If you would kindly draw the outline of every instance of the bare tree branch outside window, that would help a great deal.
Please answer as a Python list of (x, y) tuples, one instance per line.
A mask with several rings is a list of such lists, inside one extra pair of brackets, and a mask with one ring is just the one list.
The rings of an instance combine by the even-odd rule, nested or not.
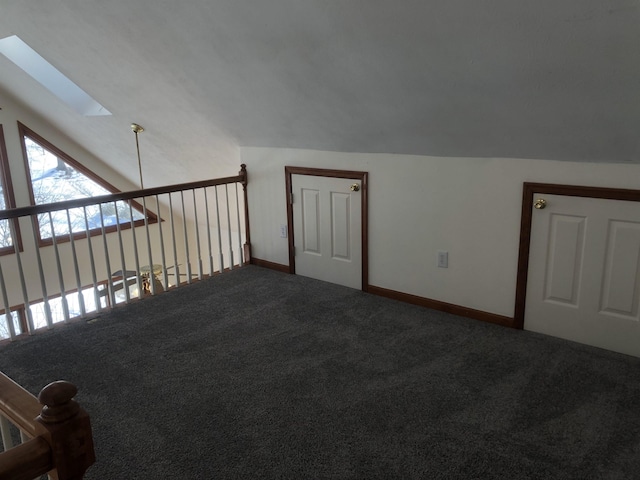
[[(43, 204), (109, 194), (109, 191), (68, 164), (51, 152), (25, 135), (24, 140), (26, 148), (35, 204)], [(112, 203), (87, 208), (87, 219), (90, 229), (101, 228), (103, 222), (105, 227), (115, 225), (118, 219), (120, 223), (131, 223), (130, 209), (124, 201)], [(53, 226), (49, 220), (48, 214), (39, 215), (40, 234), (42, 239), (51, 238), (53, 234), (57, 235), (69, 235), (69, 224), (65, 211), (52, 212)], [(72, 232), (84, 232), (86, 228), (84, 212), (81, 208), (69, 210)], [(144, 218), (140, 212), (134, 211), (134, 220), (140, 220)]]

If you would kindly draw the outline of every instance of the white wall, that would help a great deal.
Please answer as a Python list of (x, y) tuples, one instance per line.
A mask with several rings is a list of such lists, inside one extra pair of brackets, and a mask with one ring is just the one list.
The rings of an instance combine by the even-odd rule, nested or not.
[[(217, 188), (220, 217), (220, 238), (217, 229), (217, 214), (215, 208), (215, 187), (208, 188), (209, 215), (208, 222), (202, 188), (196, 192), (197, 216), (195, 212), (193, 194), (188, 192), (184, 196), (184, 216), (180, 195), (173, 195), (174, 225), (177, 261), (180, 266), (181, 281), (185, 281), (188, 263), (193, 274), (197, 276), (201, 262), (204, 274), (210, 274), (210, 257), (212, 257), (215, 272), (221, 270), (220, 243), (222, 247), (222, 262), (227, 269), (232, 257), (236, 263), (240, 261), (244, 234), (244, 219), (238, 220), (238, 211), (242, 216), (244, 212), (242, 188), (231, 185), (226, 190), (224, 186)], [(17, 206), (26, 206), (30, 203), (20, 137), (17, 125), (18, 120), (27, 126), (85, 166), (122, 191), (137, 190), (138, 186), (129, 182), (101, 160), (82, 148), (18, 102), (0, 93), (0, 124), (3, 128), (10, 170)], [(29, 220), (23, 217), (20, 222), (24, 251), (21, 256), (23, 270), (26, 278), (26, 288), (29, 301), (40, 300), (43, 296), (35, 247), (36, 243)], [(117, 234), (108, 234), (109, 266), (107, 266), (102, 237), (91, 238), (98, 281), (106, 280), (112, 272), (123, 268)], [(4, 255), (0, 260), (6, 283), (9, 306), (23, 304), (24, 298), (19, 279), (16, 255)], [(166, 220), (162, 224), (165, 259), (167, 266), (175, 264), (173, 248), (168, 195), (161, 195), (159, 205), (153, 200), (148, 201), (148, 208)], [(54, 247), (50, 246), (40, 249), (48, 296), (61, 292)], [(65, 290), (77, 288), (70, 242), (59, 245)], [(81, 239), (75, 243), (79, 263), (81, 285), (86, 286), (92, 283), (87, 240)], [(137, 248), (140, 266), (150, 264), (146, 231), (143, 226), (136, 229)], [(135, 270), (132, 230), (123, 230), (122, 236), (126, 270)], [(157, 224), (149, 226), (153, 264), (163, 263)], [(136, 158), (132, 157), (132, 168), (137, 172)], [(165, 178), (165, 185), (173, 184), (172, 178)], [(100, 123), (100, 117), (85, 120)], [(169, 277), (169, 282), (175, 285), (176, 277)], [(195, 236), (197, 219), (199, 239)], [(0, 298), (0, 310), (6, 307)], [(227, 215), (227, 203), (231, 209)]]
[[(106, 164), (66, 137), (27, 108), (0, 93), (0, 123), (3, 129), (11, 177), (17, 206), (28, 206), (30, 202), (28, 193), (25, 166), (17, 124), (18, 120), (79, 162), (122, 191), (138, 189)], [(23, 218), (20, 223), (24, 251), (21, 257), (23, 268), (27, 281), (26, 287), (30, 301), (41, 299), (43, 295), (38, 270), (37, 258), (34, 253), (36, 243), (29, 219)], [(20, 285), (15, 255), (5, 255), (0, 258), (8, 292), (10, 306), (22, 304), (24, 299)], [(50, 246), (40, 249), (47, 290), (48, 295), (60, 293), (60, 289), (54, 248)], [(64, 243), (59, 246), (64, 275), (64, 285), (66, 290), (73, 289), (77, 286), (69, 243)], [(88, 252), (87, 239), (76, 242), (76, 248), (80, 263), (81, 284), (85, 286), (92, 283)], [(105, 259), (102, 237), (92, 237), (92, 244), (95, 257), (98, 280), (107, 280), (108, 274)], [(119, 245), (116, 234), (110, 234), (108, 240), (110, 247), (110, 266), (112, 272), (122, 268), (119, 250)], [(136, 231), (141, 266), (149, 263), (146, 238), (144, 228), (140, 227)], [(127, 269), (134, 269), (132, 235), (130, 230), (124, 230), (123, 241), (127, 265)], [(154, 263), (161, 263), (157, 236), (151, 240)], [(184, 249), (182, 237), (177, 237), (180, 255)], [(163, 230), (168, 239), (168, 222), (164, 222)], [(152, 236), (157, 233), (158, 225), (151, 225)], [(168, 212), (162, 206), (162, 218), (168, 218)], [(152, 211), (159, 212), (156, 204), (148, 206)], [(5, 307), (0, 298), (0, 310)], [(134, 163), (131, 168), (137, 168)]]
[[(540, 160), (480, 158), (454, 158), (377, 154), (364, 154), (264, 148), (241, 148), (242, 161), (247, 164), (252, 255), (256, 258), (288, 265), (288, 240), (280, 237), (279, 225), (287, 223), (286, 212), (284, 165), (364, 171), (369, 172), (369, 284), (501, 315), (513, 316), (523, 182), (556, 183), (605, 187), (640, 188), (640, 165), (579, 163)], [(439, 249), (449, 251), (449, 269), (436, 268), (436, 253)]]
[[(0, 91), (0, 123), (3, 127), (9, 164), (14, 187), (17, 205), (22, 206), (29, 205), (29, 199), (26, 187), (26, 175), (17, 123), (19, 121), (104, 179), (122, 191), (133, 190), (139, 188), (114, 170), (107, 164), (62, 134), (53, 126), (26, 107)], [(133, 155), (131, 167), (137, 173), (137, 159)], [(85, 121), (100, 122), (100, 117), (95, 117)]]

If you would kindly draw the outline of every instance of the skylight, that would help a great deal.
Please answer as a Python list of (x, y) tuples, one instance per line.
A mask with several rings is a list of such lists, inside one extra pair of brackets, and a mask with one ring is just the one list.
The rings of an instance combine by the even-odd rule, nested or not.
[(63, 74), (17, 36), (13, 35), (0, 40), (0, 52), (65, 103), (79, 113), (85, 116), (91, 116), (112, 115), (109, 111)]

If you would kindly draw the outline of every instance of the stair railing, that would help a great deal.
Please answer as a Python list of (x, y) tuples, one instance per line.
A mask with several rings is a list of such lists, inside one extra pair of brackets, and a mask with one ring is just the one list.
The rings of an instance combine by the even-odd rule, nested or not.
[[(12, 253), (0, 256), (0, 339), (12, 340), (22, 334), (33, 334), (38, 328), (52, 328), (55, 323), (86, 317), (89, 313), (112, 309), (116, 303), (124, 303), (199, 280), (249, 262), (250, 242), (247, 202), (247, 169), (243, 164), (237, 176), (153, 188), (0, 211), (0, 222), (8, 221), (13, 234), (20, 228), (21, 235), (11, 235), (17, 240)], [(143, 213), (134, 219), (134, 204)], [(93, 212), (90, 223), (87, 212), (90, 207)], [(127, 214), (126, 220), (118, 217)]]
[[(95, 461), (95, 454), (89, 416), (73, 399), (77, 392), (77, 388), (69, 382), (61, 381), (51, 383), (42, 389), (37, 399), (27, 391), (0, 372), (0, 428), (4, 450), (0, 455), (0, 480), (31, 480), (48, 473), (51, 480), (81, 480), (86, 471)], [(17, 428), (21, 444), (15, 440)]]

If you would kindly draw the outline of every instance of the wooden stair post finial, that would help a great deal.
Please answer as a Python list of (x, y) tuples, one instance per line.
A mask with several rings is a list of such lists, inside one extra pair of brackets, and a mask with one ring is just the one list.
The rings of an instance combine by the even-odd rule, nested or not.
[(58, 381), (45, 386), (38, 396), (38, 401), (43, 405), (42, 412), (35, 420), (45, 429), (44, 435), (51, 447), (53, 463), (56, 469), (57, 476), (51, 475), (59, 480), (78, 480), (83, 478), (85, 472), (95, 461), (94, 447), (89, 416), (73, 399), (77, 392), (77, 388), (71, 383), (64, 381)]

